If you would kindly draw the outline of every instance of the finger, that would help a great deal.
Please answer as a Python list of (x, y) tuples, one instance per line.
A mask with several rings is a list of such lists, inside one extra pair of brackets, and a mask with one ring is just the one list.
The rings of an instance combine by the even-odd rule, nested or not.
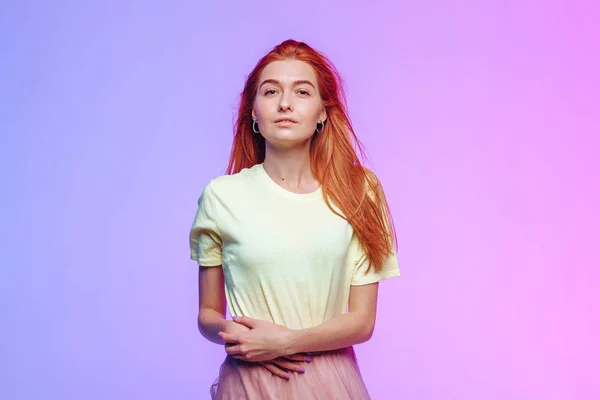
[(297, 354), (281, 357), (292, 361), (299, 361), (310, 362), (312, 361), (312, 357), (301, 353)]
[(223, 332), (219, 332), (218, 334), (223, 340), (224, 341), (228, 343), (238, 343), (239, 341), (239, 336), (234, 334), (231, 334)]
[(290, 376), (288, 372), (284, 370), (269, 362), (263, 362), (262, 365), (274, 375), (282, 378), (288, 380), (290, 379)]
[(245, 316), (234, 316), (233, 319), (235, 322), (245, 326), (249, 328), (253, 329), (255, 328), (258, 321), (258, 320)]
[(231, 346), (225, 346), (225, 350), (228, 355), (232, 355), (232, 356), (241, 354), (241, 352), (240, 345), (233, 345)]
[(301, 373), (305, 373), (305, 368), (304, 368), (299, 364), (297, 362), (293, 362), (282, 358), (277, 358), (279, 359), (272, 360), (271, 362), (281, 368)]

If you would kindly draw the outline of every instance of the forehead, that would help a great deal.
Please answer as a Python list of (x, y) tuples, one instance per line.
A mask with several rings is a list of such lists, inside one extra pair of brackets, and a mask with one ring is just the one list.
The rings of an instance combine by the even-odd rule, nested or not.
[(275, 61), (268, 64), (263, 70), (260, 77), (259, 84), (268, 79), (275, 79), (284, 84), (293, 82), (297, 80), (308, 80), (317, 86), (317, 82), (316, 75), (312, 67), (307, 62), (291, 59), (289, 60)]

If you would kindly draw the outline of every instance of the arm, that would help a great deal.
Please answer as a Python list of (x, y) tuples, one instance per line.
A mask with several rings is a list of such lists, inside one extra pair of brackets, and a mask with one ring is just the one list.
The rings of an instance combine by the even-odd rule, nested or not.
[[(225, 319), (226, 301), (224, 286), (224, 280), (222, 267), (199, 267), (199, 303), (198, 326), (200, 333), (211, 342), (224, 345), (225, 341), (217, 333), (224, 332), (228, 334), (242, 334), (250, 330), (248, 327)], [(284, 359), (273, 360), (267, 363), (261, 363), (266, 369), (276, 376), (286, 379), (290, 379), (289, 371), (304, 372), (303, 366), (293, 361), (310, 361), (310, 358), (303, 355), (292, 355)]]
[(351, 286), (348, 313), (337, 316), (315, 327), (298, 330), (288, 330), (270, 322), (255, 319), (244, 316), (237, 318), (234, 322), (252, 329), (244, 334), (229, 334), (224, 332), (218, 333), (230, 346), (226, 348), (226, 352), (234, 357), (247, 361), (262, 361), (292, 354), (323, 351), (338, 349), (367, 341), (372, 335), (375, 323), (376, 305), (378, 283), (356, 286)]
[(357, 286), (351, 286), (350, 292), (348, 313), (337, 316), (317, 326), (301, 330), (289, 331), (289, 344), (285, 354), (292, 354), (300, 352), (321, 351), (331, 350), (346, 347), (364, 342), (370, 339), (373, 333), (376, 319), (376, 308), (378, 289), (378, 283)]
[(223, 271), (221, 266), (213, 267), (207, 267), (199, 266), (199, 303), (198, 326), (200, 332), (205, 338), (214, 343), (223, 345), (226, 343), (219, 337), (218, 332), (243, 332), (249, 329), (240, 326), (232, 321), (226, 319), (226, 300), (225, 296)]

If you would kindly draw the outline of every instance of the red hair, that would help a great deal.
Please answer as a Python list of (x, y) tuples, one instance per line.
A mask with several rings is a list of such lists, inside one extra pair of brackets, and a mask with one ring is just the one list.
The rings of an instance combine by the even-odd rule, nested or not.
[[(393, 222), (390, 211), (381, 186), (374, 173), (362, 166), (354, 146), (358, 148), (362, 159), (364, 159), (364, 150), (351, 125), (347, 112), (346, 100), (341, 77), (332, 63), (322, 54), (304, 43), (293, 40), (286, 40), (275, 47), (259, 61), (247, 78), (241, 97), (237, 118), (234, 128), (234, 136), (227, 174), (233, 174), (264, 161), (265, 155), (265, 139), (260, 135), (252, 134), (252, 110), (262, 70), (271, 62), (289, 59), (294, 59), (308, 63), (313, 68), (316, 75), (322, 103), (326, 109), (327, 119), (323, 130), (314, 134), (311, 139), (310, 148), (310, 159), (312, 172), (320, 183), (326, 203), (332, 211), (350, 223), (369, 260), (369, 269), (372, 265), (377, 272), (381, 269), (386, 258), (396, 251), (397, 241)], [(340, 209), (343, 215), (338, 213), (331, 205), (330, 200)]]

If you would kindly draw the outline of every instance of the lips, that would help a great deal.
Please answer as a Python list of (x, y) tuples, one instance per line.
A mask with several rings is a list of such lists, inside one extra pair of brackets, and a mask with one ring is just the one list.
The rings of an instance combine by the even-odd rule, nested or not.
[(297, 123), (297, 121), (291, 118), (281, 118), (276, 120), (275, 123)]

